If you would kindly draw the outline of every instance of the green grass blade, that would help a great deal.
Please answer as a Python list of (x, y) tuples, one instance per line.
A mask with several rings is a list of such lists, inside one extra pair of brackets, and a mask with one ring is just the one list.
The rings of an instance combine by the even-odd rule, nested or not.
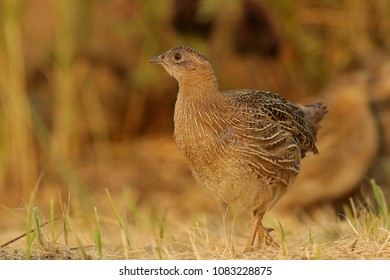
[(124, 226), (123, 220), (122, 218), (115, 203), (114, 202), (108, 189), (106, 189), (106, 193), (110, 204), (113, 211), (116, 219), (121, 229), (122, 228), (123, 230)]
[(371, 185), (373, 192), (376, 204), (377, 204), (379, 212), (382, 217), (387, 218), (389, 215), (389, 209), (385, 197), (381, 188), (376, 184), (375, 180), (371, 180)]
[(95, 240), (97, 249), (98, 251), (99, 259), (102, 259), (103, 254), (102, 243), (102, 237), (101, 233), (100, 220), (98, 214), (97, 209), (98, 208), (94, 207), (95, 216), (96, 220), (96, 221)]
[(55, 251), (56, 242), (55, 229), (54, 220), (55, 222), (55, 213), (54, 200), (52, 196), (50, 199), (49, 205), (50, 217), (50, 233), (53, 252)]
[(31, 210), (33, 210), (33, 217), (35, 225), (35, 229), (38, 236), (38, 240), (40, 245), (41, 245), (41, 248), (44, 248), (44, 240), (40, 222), (38, 209), (39, 208), (35, 207)]

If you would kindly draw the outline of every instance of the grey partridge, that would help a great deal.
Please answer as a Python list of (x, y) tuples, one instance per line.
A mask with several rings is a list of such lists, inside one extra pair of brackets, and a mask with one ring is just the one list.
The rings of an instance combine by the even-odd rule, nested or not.
[(308, 151), (318, 153), (315, 143), (319, 123), (328, 109), (323, 102), (302, 106), (295, 105), (273, 92), (252, 89), (220, 90), (215, 74), (208, 59), (198, 51), (186, 46), (179, 46), (151, 59), (150, 63), (161, 64), (169, 74), (178, 81), (179, 87), (174, 116), (174, 139), (179, 150), (188, 160), (194, 177), (204, 188), (226, 202), (238, 208), (252, 213), (252, 227), (245, 251), (259, 250), (267, 241), (272, 241), (262, 223), (263, 216), (291, 186), (300, 169), (300, 161)]

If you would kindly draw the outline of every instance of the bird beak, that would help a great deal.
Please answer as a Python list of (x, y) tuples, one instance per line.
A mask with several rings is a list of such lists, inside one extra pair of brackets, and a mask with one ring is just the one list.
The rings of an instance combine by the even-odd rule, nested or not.
[(159, 56), (156, 56), (149, 60), (149, 63), (160, 64), (164, 63), (163, 58), (162, 60), (162, 55), (157, 55)]

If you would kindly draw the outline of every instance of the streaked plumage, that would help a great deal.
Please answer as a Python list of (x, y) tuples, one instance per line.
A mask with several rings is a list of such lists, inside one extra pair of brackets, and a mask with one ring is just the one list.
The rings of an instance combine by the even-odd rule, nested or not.
[(253, 229), (247, 245), (248, 250), (253, 249), (256, 233), (258, 237), (257, 248), (264, 244), (266, 234), (261, 222), (263, 216), (288, 189), (299, 172), (301, 158), (309, 151), (318, 152), (314, 144), (318, 127), (318, 123), (326, 112), (326, 106), (321, 102), (302, 107), (294, 105), (278, 95), (271, 92), (258, 90), (234, 90), (220, 91), (212, 67), (205, 56), (192, 48), (183, 46), (174, 48), (152, 59), (150, 63), (160, 63), (179, 83), (179, 91), (176, 102), (174, 119), (175, 127), (174, 137), (178, 148), (188, 159), (194, 176), (205, 189), (216, 195), (224, 201), (239, 208), (253, 213)]

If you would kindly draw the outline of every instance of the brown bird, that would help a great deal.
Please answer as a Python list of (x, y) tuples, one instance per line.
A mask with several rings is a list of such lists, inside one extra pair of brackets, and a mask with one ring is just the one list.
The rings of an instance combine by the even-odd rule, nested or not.
[(174, 122), (174, 136), (177, 147), (189, 161), (192, 172), (197, 181), (207, 190), (227, 203), (252, 213), (252, 228), (245, 251), (252, 251), (260, 248), (267, 242), (273, 242), (262, 222), (263, 216), (289, 188), (299, 172), (301, 159), (308, 151), (318, 153), (315, 143), (319, 122), (326, 112), (326, 105), (321, 102), (303, 106), (295, 106), (282, 97), (272, 92), (252, 89), (229, 90), (221, 91), (210, 62), (203, 54), (187, 46), (179, 46), (151, 59), (150, 63), (160, 64), (179, 82), (179, 90), (175, 107)]

